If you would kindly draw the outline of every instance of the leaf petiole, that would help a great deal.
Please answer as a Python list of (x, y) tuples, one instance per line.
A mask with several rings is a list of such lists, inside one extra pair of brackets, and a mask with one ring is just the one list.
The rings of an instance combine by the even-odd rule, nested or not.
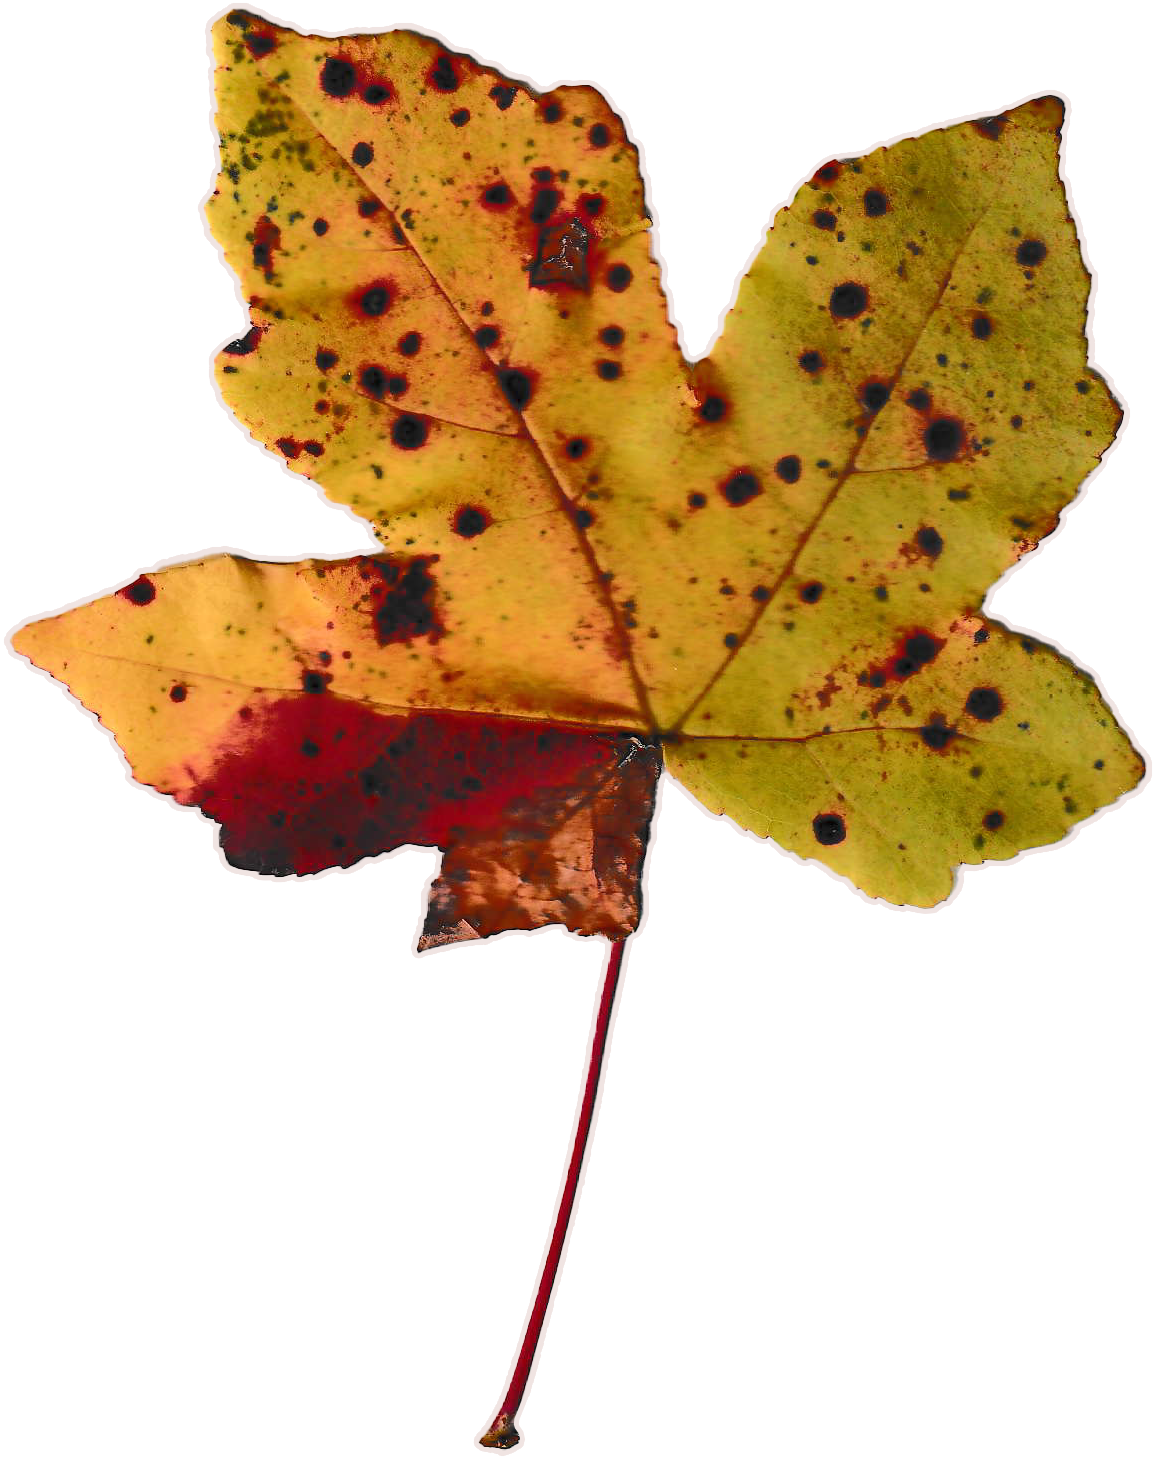
[(590, 1059), (571, 1154), (551, 1239), (522, 1343), (515, 1363), (507, 1392), (491, 1425), (478, 1442), (486, 1448), (509, 1449), (521, 1443), (514, 1420), (528, 1383), (548, 1310), (579, 1185), (586, 1148), (593, 1119), (616, 990), (623, 961), (625, 938), (611, 940), (611, 949), (594, 1025)]

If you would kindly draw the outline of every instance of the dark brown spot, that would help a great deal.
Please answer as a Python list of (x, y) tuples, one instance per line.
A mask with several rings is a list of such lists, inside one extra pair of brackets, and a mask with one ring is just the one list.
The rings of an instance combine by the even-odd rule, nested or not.
[(944, 543), (941, 535), (932, 527), (926, 526), (920, 528), (916, 533), (915, 540), (923, 554), (933, 559), (937, 558), (943, 551)]
[(357, 72), (355, 66), (349, 61), (340, 57), (329, 57), (321, 69), (319, 80), (324, 92), (333, 98), (343, 98), (349, 96), (355, 89), (357, 82)]
[(831, 314), (840, 319), (852, 319), (863, 313), (868, 307), (868, 293), (863, 285), (853, 282), (846, 282), (833, 288), (830, 299)]
[(156, 588), (152, 580), (143, 575), (118, 592), (120, 596), (135, 605), (142, 606), (150, 604), (156, 596)]
[(395, 446), (408, 451), (416, 450), (426, 443), (429, 433), (429, 425), (427, 419), (411, 413), (401, 413), (396, 417), (391, 430), (391, 440)]
[(796, 455), (786, 455), (779, 459), (775, 466), (776, 475), (786, 483), (796, 483), (801, 475), (801, 459)]
[(738, 507), (747, 504), (763, 491), (756, 476), (748, 470), (738, 470), (720, 485), (719, 490), (726, 501), (732, 507)]
[(1026, 267), (1034, 267), (1040, 265), (1047, 255), (1047, 247), (1042, 241), (1035, 239), (1023, 239), (1017, 247), (1015, 253), (1015, 258), (1020, 265)]
[(452, 517), (451, 526), (456, 534), (464, 538), (474, 538), (483, 533), (493, 521), (489, 513), (482, 507), (466, 505), (458, 508)]
[(929, 458), (935, 461), (945, 462), (954, 460), (963, 449), (965, 442), (965, 434), (962, 422), (958, 419), (950, 417), (937, 417), (928, 424), (924, 431), (923, 438), (925, 450)]
[(847, 831), (844, 819), (840, 815), (832, 813), (816, 815), (812, 822), (813, 833), (816, 839), (821, 845), (830, 846), (839, 844), (845, 840)]
[(976, 720), (987, 722), (995, 720), (1003, 710), (1003, 701), (998, 691), (989, 687), (977, 687), (970, 692), (965, 702), (965, 711)]

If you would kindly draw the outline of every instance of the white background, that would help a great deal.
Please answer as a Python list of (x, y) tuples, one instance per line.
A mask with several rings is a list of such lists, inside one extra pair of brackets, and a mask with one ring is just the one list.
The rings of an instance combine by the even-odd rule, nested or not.
[[(788, 1465), (1157, 1465), (1160, 1278), (1161, 1007), (1156, 964), (1156, 790), (1147, 788), (1054, 849), (968, 873), (952, 902), (931, 915), (894, 910), (710, 816), (666, 782), (648, 870), (648, 919), (631, 946), (591, 1162), (540, 1365), (521, 1416), (529, 1461), (783, 1461)], [(11, 1465), (351, 1465), (466, 1461), (501, 1392), (532, 1291), (567, 1147), (604, 950), (556, 931), (411, 956), (434, 852), (411, 850), (308, 881), (265, 881), (224, 867), (209, 822), (131, 784), (113, 741), (54, 684), (10, 657), (3, 674), (8, 972), (0, 989), (0, 1456)], [(1093, 356), (1130, 408), (1121, 441), (1055, 536), (990, 597), (989, 610), (1092, 667), (1139, 746), (1156, 751), (1157, 347), (1155, 37), (1121, 5), (674, 7), (451, 3), (398, 12), (353, 0), (306, 0), (284, 19), (318, 31), (414, 25), (538, 85), (589, 80), (603, 87), (643, 148), (673, 309), (689, 355), (704, 352), (770, 214), (821, 161), (1050, 90), (1070, 99), (1065, 169), (1094, 270)], [(188, 0), (56, 7), (7, 47), (6, 504), (11, 521), (0, 620), (7, 627), (124, 583), (143, 569), (224, 547), (271, 558), (359, 553), (369, 535), (249, 441), (214, 398), (208, 361), (245, 315), (198, 214), (214, 168), (205, 10)]]

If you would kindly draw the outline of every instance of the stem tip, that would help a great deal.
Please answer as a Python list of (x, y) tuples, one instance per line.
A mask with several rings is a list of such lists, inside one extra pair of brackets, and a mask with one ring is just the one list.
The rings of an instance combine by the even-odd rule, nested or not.
[(500, 1449), (509, 1449), (519, 1444), (522, 1439), (515, 1426), (514, 1417), (506, 1413), (502, 1413), (497, 1416), (489, 1430), (481, 1437), (479, 1442), (482, 1447)]

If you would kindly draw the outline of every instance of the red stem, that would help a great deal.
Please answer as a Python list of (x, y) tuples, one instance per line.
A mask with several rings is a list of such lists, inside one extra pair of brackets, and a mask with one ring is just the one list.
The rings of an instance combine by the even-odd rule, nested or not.
[(492, 1424), (478, 1442), (485, 1447), (506, 1449), (520, 1443), (520, 1436), (515, 1426), (515, 1417), (527, 1386), (550, 1302), (576, 1196), (596, 1103), (615, 995), (624, 953), (625, 938), (613, 940), (594, 1026), (590, 1061), (569, 1164), (558, 1208), (555, 1225), (522, 1344), (506, 1395)]

